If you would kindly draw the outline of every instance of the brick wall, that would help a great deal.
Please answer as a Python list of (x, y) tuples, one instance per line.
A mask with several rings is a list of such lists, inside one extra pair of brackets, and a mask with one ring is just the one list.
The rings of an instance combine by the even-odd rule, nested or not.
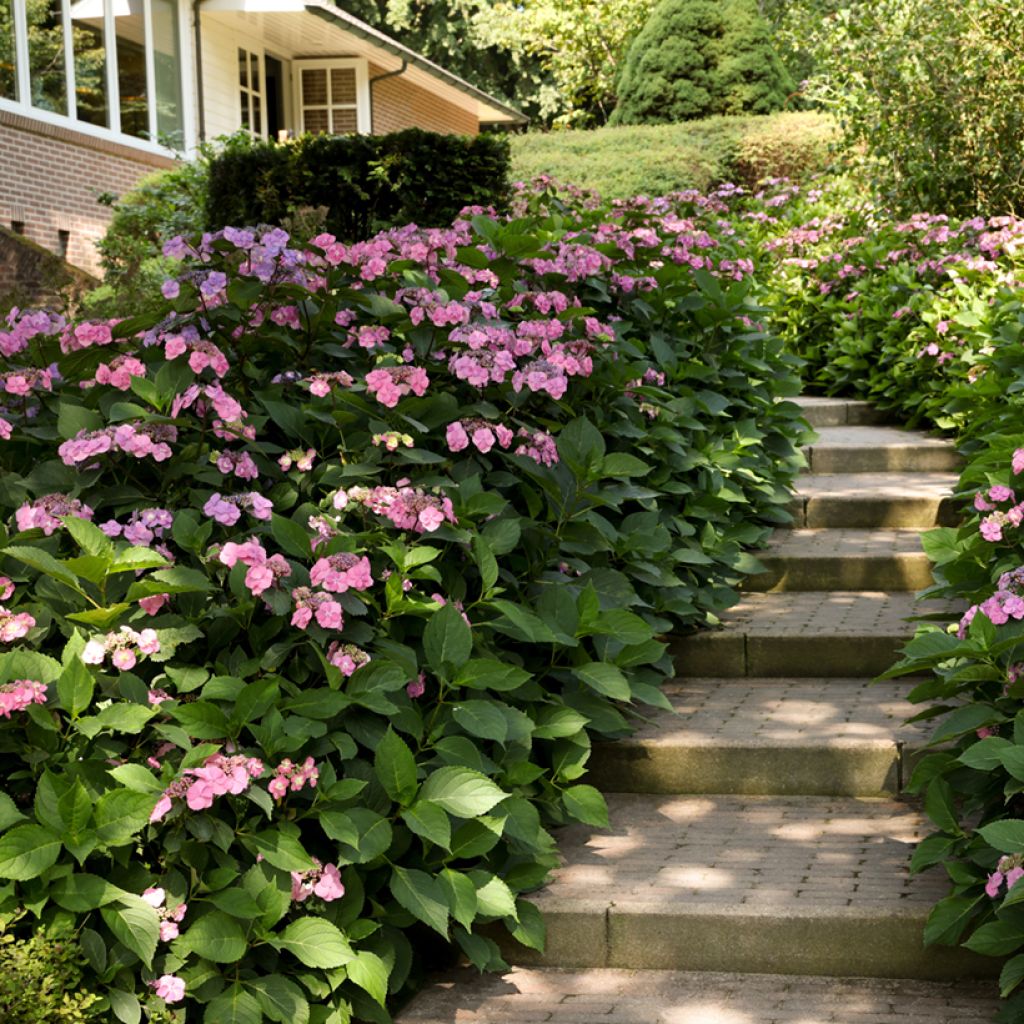
[(67, 231), (67, 262), (96, 275), (100, 271), (94, 243), (103, 235), (110, 218), (110, 210), (96, 202), (102, 192), (122, 193), (133, 186), (141, 177), (157, 169), (174, 165), (172, 160), (14, 114), (0, 111), (0, 225), (9, 229), (13, 221), (23, 223), (25, 236), (54, 253), (61, 253), (61, 231)]
[[(479, 131), (479, 122), (476, 115), (411, 82), (404, 76), (395, 76), (371, 84), (373, 111), (373, 134), (384, 134), (412, 127), (417, 127), (441, 133), (476, 135)], [(383, 73), (384, 69), (371, 63), (368, 68), (370, 80)]]
[(87, 274), (65, 263), (57, 256), (35, 243), (0, 226), (0, 316), (5, 315), (13, 304), (24, 307), (42, 305), (63, 309), (85, 290), (95, 286), (98, 282)]

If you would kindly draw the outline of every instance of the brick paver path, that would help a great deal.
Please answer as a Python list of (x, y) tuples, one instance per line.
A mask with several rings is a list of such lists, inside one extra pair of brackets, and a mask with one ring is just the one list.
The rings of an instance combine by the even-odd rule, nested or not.
[(752, 579), (755, 589), (723, 617), (723, 629), (674, 643), (679, 678), (665, 689), (675, 712), (656, 714), (629, 739), (595, 749), (593, 780), (606, 790), (612, 826), (604, 831), (575, 825), (558, 834), (564, 864), (535, 898), (549, 925), (544, 957), (509, 945), (510, 973), (486, 977), (457, 973), (429, 987), (402, 1013), (400, 1024), (978, 1024), (994, 1019), (998, 1003), (992, 963), (956, 950), (923, 949), (922, 931), (930, 906), (949, 889), (941, 870), (911, 877), (908, 859), (928, 826), (919, 808), (897, 791), (910, 759), (927, 738), (927, 726), (907, 725), (906, 681), (870, 685), (913, 632), (914, 588), (921, 585), (919, 533), (949, 518), (957, 457), (944, 441), (872, 423), (872, 411), (861, 403), (812, 398), (804, 407), (820, 431), (793, 504), (794, 529), (777, 533), (763, 554), (768, 572)]

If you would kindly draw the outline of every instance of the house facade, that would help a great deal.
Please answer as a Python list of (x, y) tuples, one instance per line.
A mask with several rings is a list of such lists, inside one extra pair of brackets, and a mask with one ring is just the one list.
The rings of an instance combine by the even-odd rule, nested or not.
[(482, 124), (522, 124), (523, 115), (325, 0), (0, 0), (0, 224), (61, 255), (76, 267), (98, 271), (96, 245), (110, 217), (98, 196), (128, 190), (143, 176), (195, 151), (199, 142), (244, 129), (261, 138), (275, 139), (304, 132), (385, 133), (413, 126), (443, 133), (477, 134)]

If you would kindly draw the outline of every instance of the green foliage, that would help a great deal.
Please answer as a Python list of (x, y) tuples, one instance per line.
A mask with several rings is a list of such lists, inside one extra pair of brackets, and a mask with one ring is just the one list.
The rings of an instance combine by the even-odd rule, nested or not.
[(499, 47), (519, 60), (535, 61), (551, 81), (540, 88), (537, 99), (541, 119), (566, 127), (606, 123), (615, 106), (618, 73), (627, 47), (647, 19), (655, 0), (526, 0), (522, 2), (481, 3), (473, 19), (473, 30), (478, 41)]
[(760, 15), (755, 0), (660, 0), (626, 54), (618, 87), (618, 102), (610, 123), (619, 125), (671, 123), (716, 115), (765, 114), (781, 109), (794, 86), (774, 47), (771, 27)]
[(1024, 6), (999, 0), (965, 0), (954, 5), (941, 0), (859, 0), (840, 4), (832, 0), (802, 0), (789, 6), (784, 37), (814, 62), (815, 71), (808, 88), (809, 97), (835, 110), (852, 151), (864, 151), (871, 159), (868, 176), (889, 201), (905, 212), (926, 209), (957, 215), (998, 214), (1021, 209), (1024, 189)]
[(104, 1002), (97, 994), (86, 990), (87, 960), (79, 945), (71, 939), (56, 940), (39, 931), (27, 938), (17, 939), (0, 925), (0, 1020), (7, 1024), (80, 1024), (100, 1020), (105, 1007)]
[(505, 136), (459, 137), (410, 129), (385, 136), (347, 136), (309, 135), (289, 144), (263, 143), (220, 153), (211, 161), (207, 201), (207, 225), (278, 223), (302, 208), (325, 208), (325, 228), (345, 240), (360, 239), (379, 229), (413, 221), (425, 227), (448, 224), (465, 205), (502, 206), (507, 199), (509, 152)]
[(715, 201), (594, 206), (545, 193), (518, 197), (512, 217), (472, 216), (444, 230), (399, 229), (349, 247), (323, 237), (292, 250), (281, 232), (217, 231), (195, 249), (173, 239), (179, 294), (146, 319), (70, 325), (27, 314), (10, 325), (4, 345), (39, 385), (11, 416), (11, 437), (0, 447), (4, 650), (0, 654), (0, 775), (0, 915), (20, 938), (41, 927), (80, 949), (113, 1020), (133, 1024), (181, 1003), (189, 1021), (382, 1022), (411, 976), (454, 944), (481, 969), (502, 967), (495, 928), (540, 949), (544, 925), (525, 895), (540, 886), (557, 859), (549, 827), (574, 821), (603, 825), (608, 811), (585, 777), (594, 739), (625, 734), (638, 708), (667, 704), (659, 686), (674, 670), (662, 635), (715, 622), (752, 564), (746, 551), (784, 520), (805, 428), (795, 403), (797, 361), (762, 327), (740, 244), (720, 225)]
[(512, 137), (512, 174), (518, 179), (529, 181), (544, 174), (586, 189), (591, 189), (608, 198), (629, 198), (636, 195), (658, 196), (690, 188), (705, 190), (727, 181), (751, 187), (765, 177), (786, 177), (800, 182), (825, 169), (831, 160), (831, 149), (838, 132), (830, 117), (814, 113), (779, 113), (774, 115), (712, 118), (672, 125), (615, 127), (586, 131), (532, 132)]

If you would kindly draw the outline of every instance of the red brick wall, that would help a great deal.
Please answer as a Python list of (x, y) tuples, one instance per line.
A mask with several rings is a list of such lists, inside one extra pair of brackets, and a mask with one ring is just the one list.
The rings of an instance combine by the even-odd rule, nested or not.
[(133, 186), (141, 177), (157, 169), (173, 166), (172, 160), (24, 117), (0, 111), (0, 224), (8, 229), (14, 221), (23, 222), (25, 236), (55, 253), (60, 253), (60, 230), (68, 231), (67, 261), (94, 274), (100, 273), (95, 243), (103, 235), (110, 218), (110, 210), (97, 202), (97, 196), (104, 192), (122, 193)]
[[(412, 83), (404, 75), (388, 78), (371, 84), (373, 111), (373, 134), (383, 134), (412, 127), (448, 134), (461, 134), (476, 135), (479, 131), (479, 120), (474, 114)], [(371, 63), (368, 68), (370, 80), (383, 73), (384, 69)]]

